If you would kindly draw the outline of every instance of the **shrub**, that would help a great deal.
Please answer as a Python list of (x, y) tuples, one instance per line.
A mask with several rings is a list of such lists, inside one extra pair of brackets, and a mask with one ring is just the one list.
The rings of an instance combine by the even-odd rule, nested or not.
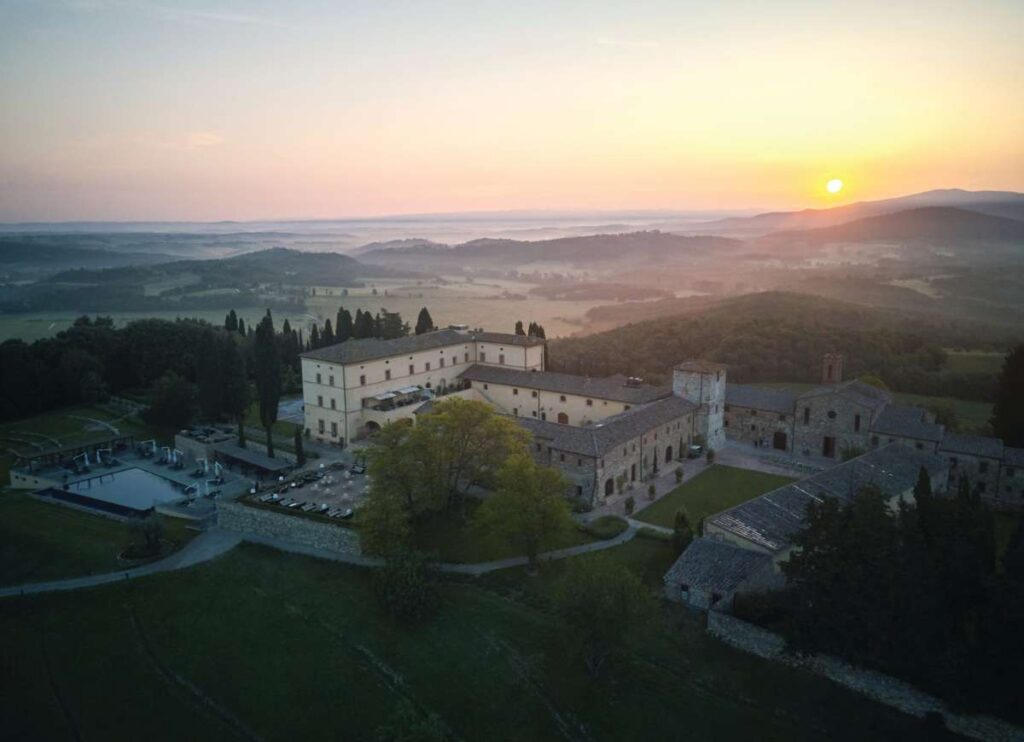
[(632, 515), (634, 510), (635, 504), (635, 498), (631, 495), (625, 499), (624, 504), (624, 511), (626, 515)]
[(586, 524), (582, 528), (583, 531), (593, 536), (602, 540), (608, 540), (614, 538), (624, 532), (628, 527), (628, 523), (623, 519), (617, 516), (611, 515), (607, 515), (596, 519)]
[(680, 466), (675, 469), (675, 480), (677, 484), (681, 483), (684, 477), (683, 468)]
[(685, 508), (681, 508), (676, 511), (674, 518), (673, 533), (671, 537), (675, 553), (680, 554), (684, 551), (692, 540), (693, 536), (692, 528), (688, 517)]
[(587, 498), (580, 496), (572, 499), (571, 504), (571, 508), (573, 513), (581, 514), (590, 512), (593, 508), (591, 501)]
[(654, 484), (649, 484), (647, 492), (648, 500), (653, 501), (656, 495), (656, 488)]
[(407, 623), (416, 623), (425, 620), (433, 611), (436, 604), (436, 593), (428, 569), (426, 557), (421, 553), (413, 550), (403, 549), (388, 556), (384, 566), (375, 572), (374, 590), (380, 604), (389, 615), (399, 621)]
[(671, 534), (667, 534), (650, 527), (642, 527), (636, 531), (636, 536), (662, 542), (669, 542), (672, 538)]

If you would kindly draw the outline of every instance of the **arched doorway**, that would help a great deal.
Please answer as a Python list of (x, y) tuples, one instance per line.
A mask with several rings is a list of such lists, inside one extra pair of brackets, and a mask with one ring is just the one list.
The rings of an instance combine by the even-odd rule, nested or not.
[(672, 456), (673, 450), (671, 446), (668, 446), (665, 451), (665, 463), (670, 463), (672, 460)]
[(557, 418), (557, 423), (562, 424), (569, 425), (569, 418), (567, 414), (563, 412), (559, 412)]
[(614, 494), (614, 482), (612, 478), (608, 478), (605, 483), (604, 489), (604, 493), (606, 497), (610, 496)]
[(381, 430), (381, 426), (375, 421), (368, 421), (365, 426), (366, 432), (367, 437), (371, 437)]
[(773, 436), (773, 448), (779, 450), (787, 450), (787, 434), (784, 432), (775, 432)]

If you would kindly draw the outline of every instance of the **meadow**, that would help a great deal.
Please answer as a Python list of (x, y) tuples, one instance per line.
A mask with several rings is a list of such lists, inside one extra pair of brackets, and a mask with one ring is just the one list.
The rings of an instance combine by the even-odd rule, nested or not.
[[(220, 739), (241, 737), (275, 739), (372, 739), (404, 713), (421, 720), (430, 713), (453, 738), (519, 740), (672, 739), (750, 739), (752, 729), (760, 740), (931, 738), (923, 723), (849, 693), (817, 677), (737, 653), (705, 635), (699, 615), (671, 605), (599, 681), (589, 679), (549, 607), (548, 597), (566, 565), (549, 565), (537, 579), (515, 569), (481, 581), (441, 582), (438, 614), (423, 627), (396, 626), (376, 605), (369, 571), (245, 545), (226, 556), (196, 568), (81, 592), (8, 599), (0, 616), (6, 656), (0, 666), (0, 724), (9, 738), (75, 738)], [(664, 542), (641, 540), (609, 556), (648, 578), (651, 589), (672, 554)]]

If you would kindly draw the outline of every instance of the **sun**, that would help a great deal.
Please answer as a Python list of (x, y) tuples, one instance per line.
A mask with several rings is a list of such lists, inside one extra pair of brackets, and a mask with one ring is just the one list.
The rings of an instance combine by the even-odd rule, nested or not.
[(843, 186), (843, 181), (839, 179), (832, 179), (827, 182), (826, 187), (827, 191), (833, 194), (837, 193), (842, 190)]

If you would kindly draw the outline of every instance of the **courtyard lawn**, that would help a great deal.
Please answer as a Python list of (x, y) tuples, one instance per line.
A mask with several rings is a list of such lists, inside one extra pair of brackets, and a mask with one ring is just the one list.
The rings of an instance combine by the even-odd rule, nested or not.
[[(704, 634), (699, 615), (674, 607), (641, 637), (641, 644), (614, 667), (608, 679), (591, 681), (569, 649), (552, 613), (477, 584), (441, 583), (439, 612), (429, 624), (414, 629), (394, 625), (376, 606), (370, 572), (246, 545), (213, 562), (192, 569), (86, 591), (21, 598), (5, 603), (0, 615), (0, 630), (5, 639), (5, 661), (0, 664), (0, 724), (9, 738), (135, 738), (144, 730), (148, 739), (220, 739), (249, 736), (270, 739), (374, 739), (402, 703), (438, 716), (455, 738), (503, 740), (702, 739), (929, 739), (924, 723), (847, 692), (820, 678), (731, 650)], [(536, 581), (520, 574), (509, 580)]]
[[(520, 548), (501, 542), (488, 533), (482, 533), (472, 526), (472, 515), (478, 503), (470, 498), (467, 502), (465, 518), (458, 514), (443, 511), (419, 520), (415, 525), (414, 539), (416, 548), (445, 562), (466, 563), (484, 562), (518, 556), (522, 553)], [(568, 533), (550, 548), (555, 549), (589, 543), (598, 539), (578, 529)]]
[[(87, 513), (57, 504), (39, 501), (22, 492), (7, 491), (0, 493), (0, 587), (107, 572), (126, 567), (126, 563), (118, 560), (118, 555), (133, 542), (133, 535), (127, 523)], [(175, 518), (165, 518), (165, 538), (180, 547), (197, 533), (187, 528), (187, 521)]]
[(681, 507), (685, 507), (693, 529), (706, 517), (751, 499), (766, 492), (792, 482), (794, 478), (719, 465), (714, 465), (678, 487), (634, 516), (638, 520), (666, 527), (673, 527), (675, 514)]

